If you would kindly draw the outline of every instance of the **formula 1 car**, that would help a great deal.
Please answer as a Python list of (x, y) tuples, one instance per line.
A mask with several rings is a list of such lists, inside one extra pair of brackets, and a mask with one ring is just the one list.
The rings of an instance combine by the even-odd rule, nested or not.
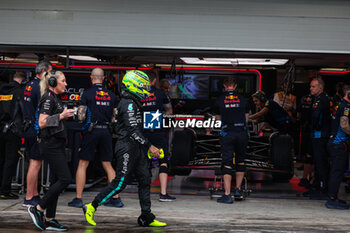
[[(220, 170), (221, 166), (220, 130), (212, 130), (210, 133), (207, 129), (186, 128), (182, 129), (176, 129), (173, 134), (171, 153), (171, 170), (174, 175), (189, 175), (192, 169), (215, 170)], [(287, 134), (281, 134), (277, 132), (272, 132), (267, 130), (258, 134), (250, 132), (245, 162), (248, 172), (251, 170), (265, 172), (271, 172), (274, 179), (283, 180), (287, 180), (293, 176), (293, 140), (291, 136)]]

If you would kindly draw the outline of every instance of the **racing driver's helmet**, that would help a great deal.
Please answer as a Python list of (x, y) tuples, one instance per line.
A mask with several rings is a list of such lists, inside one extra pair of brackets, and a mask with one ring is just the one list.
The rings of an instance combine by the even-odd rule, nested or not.
[(143, 100), (147, 98), (149, 94), (150, 88), (150, 82), (148, 77), (147, 74), (141, 71), (137, 70), (129, 70), (124, 76), (122, 82), (126, 90), (131, 93)]

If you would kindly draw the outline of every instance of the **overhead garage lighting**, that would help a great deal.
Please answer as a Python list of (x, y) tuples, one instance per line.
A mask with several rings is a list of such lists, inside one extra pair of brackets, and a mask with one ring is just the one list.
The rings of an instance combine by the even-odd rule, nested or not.
[[(18, 57), (14, 58), (8, 57), (2, 57), (1, 59), (0, 57), (1, 64), (4, 64), (4, 62), (8, 62), (8, 64), (23, 64), (27, 65), (29, 63), (33, 63), (37, 64), (38, 60), (39, 59), (29, 58), (20, 58)], [(59, 63), (57, 60), (50, 60), (50, 63), (56, 64)]]
[(338, 70), (322, 70), (318, 72), (321, 74), (346, 74), (350, 73), (350, 70), (336, 71)]
[[(83, 61), (98, 61), (100, 60), (94, 57), (88, 56), (73, 55), (69, 55), (69, 59), (71, 59)], [(64, 55), (59, 55), (57, 56), (65, 58), (68, 56)]]
[(212, 65), (283, 65), (287, 63), (289, 59), (279, 59), (259, 58), (205, 58), (185, 57), (181, 57), (180, 59), (187, 64), (207, 65), (211, 64)]

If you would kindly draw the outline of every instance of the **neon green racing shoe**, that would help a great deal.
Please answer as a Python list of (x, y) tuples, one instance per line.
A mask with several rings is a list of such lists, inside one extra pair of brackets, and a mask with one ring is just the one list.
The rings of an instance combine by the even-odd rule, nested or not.
[(92, 203), (90, 203), (88, 204), (83, 206), (83, 209), (86, 220), (90, 225), (95, 226), (96, 226), (96, 222), (93, 220), (95, 211), (95, 209), (92, 205)]
[(151, 227), (163, 227), (167, 226), (167, 224), (163, 222), (158, 221), (154, 219), (153, 222), (152, 222), (148, 225)]

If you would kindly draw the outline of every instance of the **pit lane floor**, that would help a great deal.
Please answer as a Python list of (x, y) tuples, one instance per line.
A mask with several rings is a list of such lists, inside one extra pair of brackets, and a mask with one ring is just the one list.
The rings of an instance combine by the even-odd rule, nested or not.
[[(169, 193), (177, 197), (176, 202), (158, 202), (159, 185), (156, 179), (152, 186), (152, 211), (160, 221), (168, 222), (168, 226), (164, 228), (144, 228), (137, 225), (136, 220), (140, 213), (136, 185), (131, 185), (120, 195), (125, 205), (123, 208), (116, 208), (100, 206), (95, 215), (96, 227), (89, 226), (85, 221), (81, 209), (67, 207), (67, 203), (72, 200), (75, 195), (74, 191), (66, 191), (60, 197), (57, 212), (57, 219), (63, 224), (70, 228), (69, 232), (94, 232), (99, 233), (110, 232), (152, 232), (156, 233), (169, 232), (350, 232), (350, 210), (330, 210), (324, 207), (325, 201), (310, 200), (302, 196), (300, 191), (296, 191), (297, 188), (289, 183), (276, 183), (269, 181), (250, 182), (248, 187), (254, 191), (246, 200), (229, 205), (217, 203), (215, 198), (211, 200), (207, 189), (212, 183), (213, 171), (193, 171), (189, 177), (173, 177), (169, 183)], [(26, 208), (22, 207), (23, 195), (20, 200), (0, 200), (0, 232), (22, 233), (37, 232), (27, 212)], [(101, 187), (94, 187), (84, 193), (84, 202), (91, 201)], [(350, 201), (350, 195), (345, 193), (342, 186), (340, 197), (346, 200)]]

